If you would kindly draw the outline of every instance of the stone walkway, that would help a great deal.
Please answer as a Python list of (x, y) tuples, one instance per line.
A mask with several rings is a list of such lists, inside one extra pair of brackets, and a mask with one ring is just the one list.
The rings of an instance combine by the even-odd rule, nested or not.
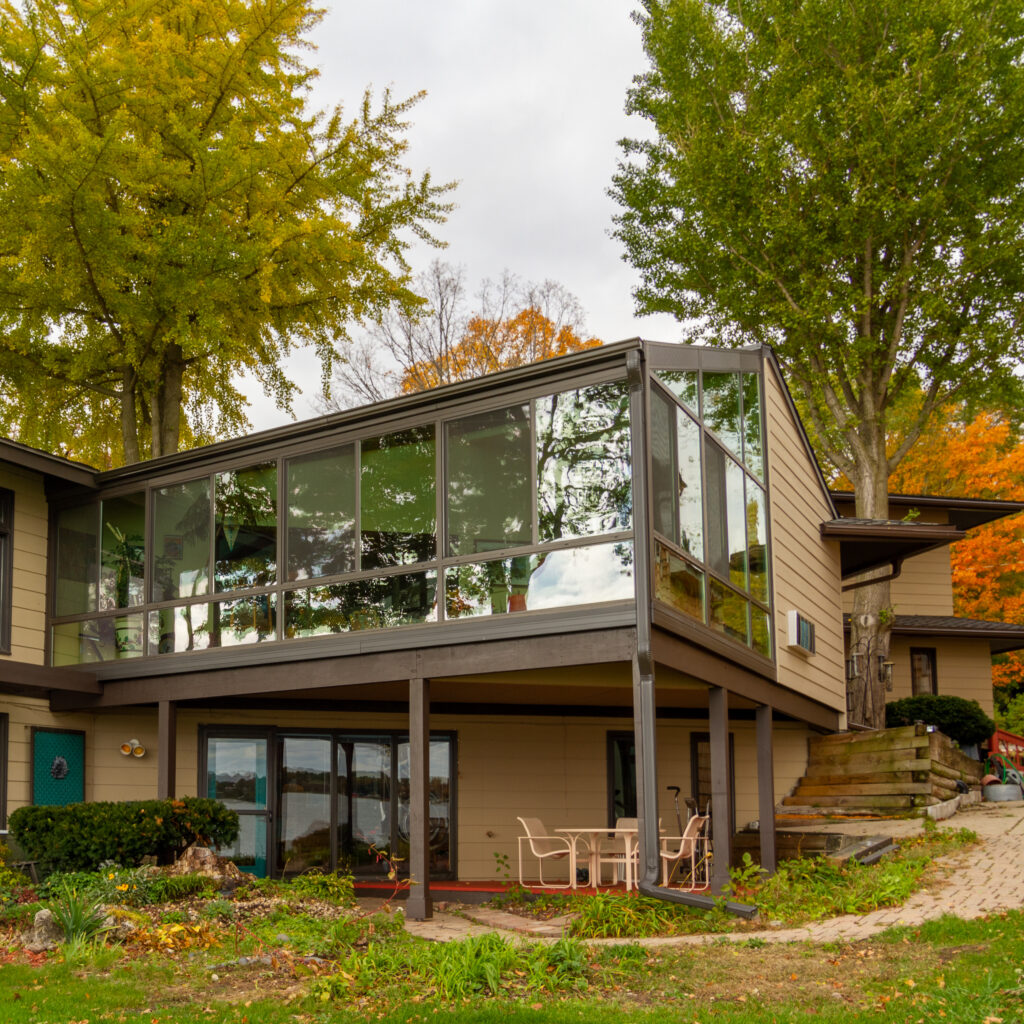
[[(744, 941), (754, 938), (774, 942), (810, 941), (819, 942), (862, 940), (896, 924), (916, 925), (950, 912), (966, 920), (1002, 910), (1024, 908), (1024, 802), (984, 803), (962, 808), (955, 816), (941, 823), (941, 827), (974, 829), (982, 843), (941, 860), (948, 873), (929, 889), (921, 890), (901, 906), (858, 915), (845, 915), (793, 929), (767, 927), (752, 931), (634, 940), (645, 946), (703, 944), (725, 940)], [(485, 907), (461, 907), (451, 911), (436, 911), (431, 921), (405, 923), (411, 934), (443, 942), (493, 932), (512, 937), (552, 941), (561, 934), (561, 921), (538, 922)], [(922, 826), (919, 819), (893, 819), (820, 824), (812, 827), (857, 835), (890, 834), (898, 841), (901, 836), (920, 834)], [(604, 939), (591, 942), (622, 943), (623, 939)]]

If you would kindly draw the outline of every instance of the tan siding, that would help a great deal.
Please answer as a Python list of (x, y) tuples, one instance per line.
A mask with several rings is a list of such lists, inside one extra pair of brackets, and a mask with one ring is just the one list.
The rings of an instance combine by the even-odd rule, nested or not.
[(989, 716), (993, 713), (991, 657), (988, 642), (981, 640), (921, 637), (910, 639), (901, 636), (893, 638), (890, 657), (893, 662), (893, 692), (886, 697), (891, 700), (912, 696), (911, 685), (910, 647), (935, 647), (937, 687), (940, 694), (958, 696), (978, 702)]
[[(891, 601), (896, 614), (909, 615), (953, 615), (954, 611), (949, 548), (944, 546), (907, 559), (903, 564), (900, 576), (891, 582)], [(852, 612), (854, 594), (850, 591), (843, 595), (843, 610), (847, 613)]]
[[(821, 538), (820, 523), (833, 517), (816, 470), (801, 439), (780, 383), (770, 367), (766, 369), (765, 381), (771, 503), (771, 532), (775, 617), (775, 635), (780, 683), (845, 713), (844, 657), (841, 623), (839, 545)], [(813, 622), (816, 628), (816, 654), (809, 657), (787, 649), (787, 613), (795, 609)]]
[(12, 594), (12, 659), (37, 664), (43, 664), (45, 639), (45, 597), (47, 541), (47, 508), (41, 475), (15, 467), (1, 466), (0, 471), (0, 486), (14, 491), (13, 587)]

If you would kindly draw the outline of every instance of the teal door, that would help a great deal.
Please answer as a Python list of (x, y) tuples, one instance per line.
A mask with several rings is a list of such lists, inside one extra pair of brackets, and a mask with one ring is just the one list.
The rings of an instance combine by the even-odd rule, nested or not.
[(267, 844), (270, 813), (267, 801), (268, 765), (268, 739), (264, 736), (208, 736), (206, 752), (207, 776), (206, 795), (221, 802), (238, 813), (240, 829), (238, 838), (232, 846), (219, 848), (217, 853), (231, 858), (241, 870), (263, 878), (267, 873)]
[(84, 757), (85, 735), (81, 732), (34, 728), (32, 734), (33, 760), (33, 804), (47, 806), (64, 805), (84, 801)]

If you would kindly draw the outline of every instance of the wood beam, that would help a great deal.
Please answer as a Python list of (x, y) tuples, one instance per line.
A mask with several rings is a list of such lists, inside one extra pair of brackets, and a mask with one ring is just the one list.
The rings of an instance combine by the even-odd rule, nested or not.
[(173, 799), (176, 794), (176, 728), (177, 706), (173, 701), (163, 700), (158, 702), (158, 737), (157, 741), (158, 751), (157, 799)]

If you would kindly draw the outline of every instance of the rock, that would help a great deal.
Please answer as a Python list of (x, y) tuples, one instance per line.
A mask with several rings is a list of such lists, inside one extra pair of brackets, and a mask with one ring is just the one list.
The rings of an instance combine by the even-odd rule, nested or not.
[(222, 889), (231, 889), (239, 885), (246, 877), (229, 858), (217, 856), (210, 848), (191, 845), (167, 871), (171, 875), (196, 874), (211, 878)]
[(50, 910), (45, 908), (38, 911), (35, 916), (32, 927), (22, 934), (21, 941), (28, 952), (37, 953), (55, 949), (65, 938), (63, 928), (54, 919)]

